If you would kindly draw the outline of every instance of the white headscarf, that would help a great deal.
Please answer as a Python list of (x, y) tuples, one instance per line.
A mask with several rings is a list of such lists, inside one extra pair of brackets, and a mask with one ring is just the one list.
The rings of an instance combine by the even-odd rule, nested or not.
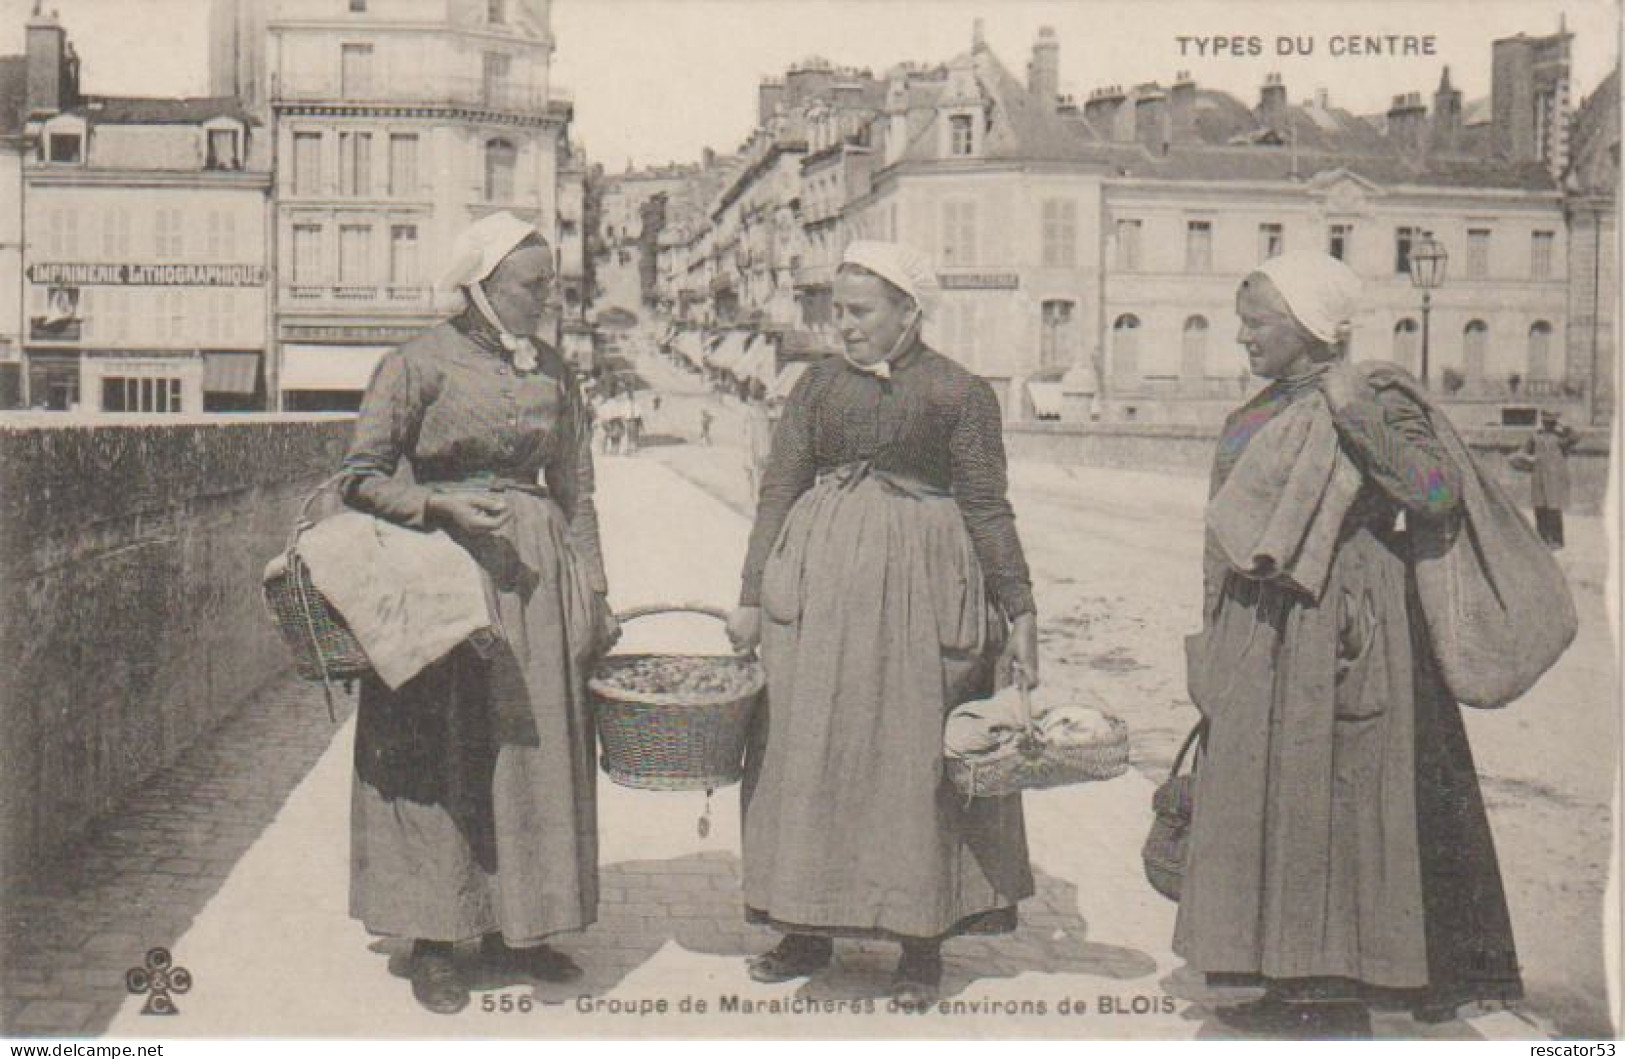
[(498, 333), (499, 340), (512, 356), (516, 368), (522, 371), (536, 370), (539, 354), (529, 336), (517, 336), (508, 331), (491, 306), (482, 286), (501, 262), (530, 235), (541, 239), (540, 232), (531, 224), (506, 211), (500, 211), (483, 217), (461, 233), (454, 242), (450, 263), (441, 280), (441, 288), (449, 290), (462, 289), (474, 307)]
[[(857, 266), (886, 280), (912, 300), (923, 318), (933, 309), (938, 283), (929, 258), (922, 252), (905, 244), (872, 240), (855, 240), (846, 247), (841, 264)], [(889, 362), (884, 361), (874, 364), (859, 364), (847, 359), (857, 369), (886, 378), (890, 376)]]
[(1255, 271), (1269, 278), (1282, 296), (1295, 319), (1315, 337), (1326, 343), (1337, 343), (1347, 338), (1361, 301), (1362, 283), (1358, 276), (1342, 261), (1320, 252), (1296, 251), (1281, 254), (1260, 265)]

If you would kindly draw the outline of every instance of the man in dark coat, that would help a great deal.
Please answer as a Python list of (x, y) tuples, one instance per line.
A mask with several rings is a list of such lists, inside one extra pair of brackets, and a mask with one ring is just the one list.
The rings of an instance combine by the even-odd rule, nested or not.
[(1537, 531), (1544, 542), (1553, 549), (1561, 549), (1565, 544), (1563, 513), (1569, 501), (1569, 478), (1566, 458), (1578, 441), (1577, 433), (1560, 422), (1558, 412), (1546, 411), (1541, 414), (1541, 427), (1525, 445), (1522, 464), (1532, 473), (1532, 497)]

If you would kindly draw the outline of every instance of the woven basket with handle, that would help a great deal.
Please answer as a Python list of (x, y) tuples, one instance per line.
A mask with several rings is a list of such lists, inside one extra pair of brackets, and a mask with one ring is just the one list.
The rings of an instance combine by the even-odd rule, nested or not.
[(316, 500), (339, 482), (337, 475), (320, 484), (304, 501), (284, 552), (269, 563), (263, 577), (264, 598), (276, 627), (293, 654), (299, 676), (322, 682), (330, 716), (334, 713), (331, 691), (331, 682), (355, 679), (372, 671), (368, 657), (343, 619), (314, 586), (309, 573), (298, 552), (299, 537), (315, 524), (310, 511)]
[[(756, 660), (735, 656), (624, 654), (610, 656), (601, 662), (588, 682), (602, 751), (601, 766), (615, 783), (638, 789), (670, 791), (712, 790), (737, 782), (742, 778), (745, 747), (751, 719), (765, 684), (765, 674)], [(717, 691), (652, 690), (618, 681), (649, 661), (691, 675), (708, 668), (716, 678)], [(616, 616), (623, 624), (637, 618), (664, 613), (695, 613), (726, 620), (723, 609), (699, 604), (656, 605), (632, 608)]]
[(1026, 731), (994, 752), (967, 757), (947, 755), (944, 760), (947, 776), (958, 791), (967, 797), (1000, 797), (1021, 791), (1110, 779), (1125, 773), (1129, 763), (1128, 728), (1120, 719), (1106, 714), (1110, 729), (1103, 738), (1082, 744), (1053, 743), (1045, 739), (1034, 720), (1029, 689), (1019, 679), (1017, 683)]
[[(1152, 802), (1154, 819), (1142, 848), (1142, 864), (1147, 879), (1156, 891), (1175, 902), (1180, 899), (1187, 856), (1188, 840), (1194, 808), (1196, 762), (1205, 739), (1206, 723), (1205, 719), (1193, 727), (1178, 751), (1167, 778), (1154, 792)], [(1188, 757), (1193, 764), (1190, 773), (1181, 771)]]

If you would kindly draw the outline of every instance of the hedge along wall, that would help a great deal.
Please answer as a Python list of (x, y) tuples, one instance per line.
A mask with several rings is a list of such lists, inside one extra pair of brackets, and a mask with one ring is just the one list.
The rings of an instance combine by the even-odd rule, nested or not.
[(350, 417), (76, 417), (26, 412), (0, 418), (0, 734), (0, 869), (8, 883), (27, 882), (92, 819), (116, 807), (132, 788), (165, 766), (266, 683), (291, 671), (291, 659), (265, 614), (260, 587), (265, 562), (284, 548), (298, 507), (310, 490), (337, 468), (352, 427)]
[[(1005, 425), (1005, 443), (1009, 458), (1206, 477), (1210, 470), (1218, 432), (1198, 427), (1151, 424), (1089, 424), (1041, 423)], [(1572, 514), (1598, 515), (1605, 495), (1609, 463), (1608, 434), (1601, 430), (1582, 431), (1582, 440), (1569, 458)], [(1528, 509), (1530, 499), (1530, 475), (1512, 470), (1507, 456), (1521, 449), (1532, 433), (1531, 429), (1480, 428), (1464, 432), (1464, 436), (1481, 465), (1492, 470), (1514, 500)]]

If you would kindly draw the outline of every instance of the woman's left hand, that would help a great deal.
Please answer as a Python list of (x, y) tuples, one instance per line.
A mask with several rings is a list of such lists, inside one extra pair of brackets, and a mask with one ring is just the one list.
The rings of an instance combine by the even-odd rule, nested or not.
[(1000, 673), (1011, 672), (1012, 680), (1030, 688), (1039, 685), (1039, 661), (1036, 614), (1029, 612), (1015, 618), (1012, 623), (1008, 642), (999, 660)]

